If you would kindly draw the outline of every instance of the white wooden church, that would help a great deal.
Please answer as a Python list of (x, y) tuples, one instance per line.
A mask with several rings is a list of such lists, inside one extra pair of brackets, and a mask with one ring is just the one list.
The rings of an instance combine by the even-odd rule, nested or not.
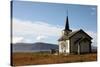
[(62, 36), (58, 39), (59, 49), (59, 53), (72, 54), (77, 54), (86, 53), (90, 53), (91, 51), (91, 45), (92, 41), (91, 43), (92, 37), (90, 36), (85, 32), (81, 29), (76, 31), (73, 31), (69, 29), (69, 22), (68, 17), (67, 15), (65, 28), (62, 32)]

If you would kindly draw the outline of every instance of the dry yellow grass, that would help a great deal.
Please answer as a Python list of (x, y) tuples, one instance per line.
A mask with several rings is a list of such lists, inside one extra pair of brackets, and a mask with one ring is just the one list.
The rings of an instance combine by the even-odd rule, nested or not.
[(66, 55), (68, 56), (60, 55), (46, 54), (41, 54), (27, 53), (13, 53), (12, 61), (13, 63), (12, 62), (13, 66), (15, 66), (19, 65), (17, 66), (21, 65), (19, 66), (26, 65), (31, 65), (44, 64), (50, 64), (63, 63), (77, 62), (81, 62), (92, 61), (96, 61), (97, 59), (97, 54), (95, 53), (90, 54), (76, 55)]

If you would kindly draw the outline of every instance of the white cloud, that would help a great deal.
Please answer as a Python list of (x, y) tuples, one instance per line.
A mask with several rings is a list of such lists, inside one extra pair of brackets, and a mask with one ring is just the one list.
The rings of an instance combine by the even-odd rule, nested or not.
[(21, 37), (13, 37), (12, 40), (13, 38), (12, 42), (15, 43), (20, 42), (25, 38)]
[(48, 37), (41, 35), (43, 36), (37, 36), (36, 40), (38, 40), (39, 41), (44, 39)]
[(94, 7), (90, 8), (93, 10), (96, 10), (96, 8)]
[(58, 37), (59, 35), (58, 31), (61, 31), (61, 28), (55, 26), (47, 23), (45, 22), (40, 22), (38, 21), (34, 22), (28, 21), (24, 21), (16, 19), (13, 20), (13, 25), (14, 33), (15, 35), (15, 31), (16, 32), (20, 34), (25, 34), (23, 35), (28, 34), (41, 35), (53, 36), (57, 35)]
[(94, 7), (91, 8), (92, 12), (91, 10), (91, 15), (95, 15), (96, 13), (96, 8)]
[[(37, 40), (37, 41), (43, 39), (48, 38), (46, 37), (51, 37), (60, 36), (61, 35), (60, 31), (61, 33), (62, 28), (57, 25), (57, 26), (50, 24), (49, 24), (45, 22), (36, 21), (34, 22), (29, 21), (25, 21), (17, 19), (14, 18), (13, 21), (13, 36), (20, 36), (24, 38), (27, 37), (28, 38), (32, 36), (36, 38), (33, 38)], [(24, 39), (23, 41), (28, 41)], [(29, 39), (28, 40), (29, 42)]]

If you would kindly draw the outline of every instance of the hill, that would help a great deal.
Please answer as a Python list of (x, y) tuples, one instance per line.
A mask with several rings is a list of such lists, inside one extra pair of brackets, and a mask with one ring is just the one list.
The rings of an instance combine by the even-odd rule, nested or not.
[(33, 52), (46, 51), (50, 51), (52, 49), (58, 49), (58, 45), (54, 44), (47, 43), (37, 42), (35, 43), (19, 43), (13, 44), (13, 52)]

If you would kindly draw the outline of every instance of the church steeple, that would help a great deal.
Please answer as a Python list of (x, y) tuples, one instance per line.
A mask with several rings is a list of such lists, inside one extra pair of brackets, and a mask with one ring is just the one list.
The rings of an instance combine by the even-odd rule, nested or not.
[[(71, 32), (73, 31), (69, 29), (69, 20), (67, 15), (66, 20), (64, 32), (65, 35), (67, 35)], [(68, 11), (67, 14), (68, 16)]]
[(68, 30), (69, 30), (69, 24), (68, 15), (66, 19), (65, 31)]

